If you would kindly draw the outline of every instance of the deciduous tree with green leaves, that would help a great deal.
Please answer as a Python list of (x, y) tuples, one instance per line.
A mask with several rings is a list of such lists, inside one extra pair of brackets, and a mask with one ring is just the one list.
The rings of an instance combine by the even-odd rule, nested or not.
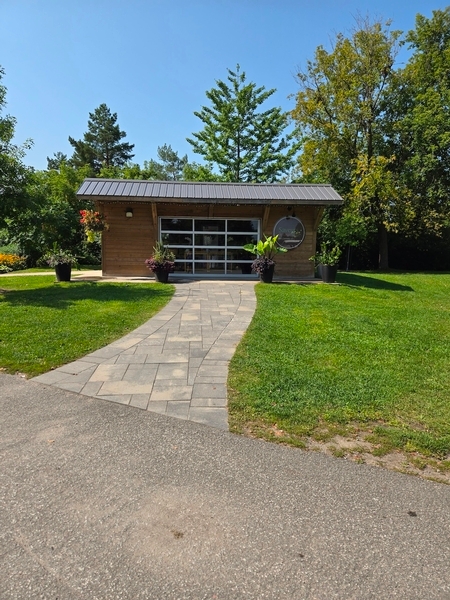
[(228, 83), (217, 79), (215, 87), (205, 93), (211, 104), (194, 113), (204, 124), (203, 130), (192, 134), (192, 138), (186, 138), (196, 153), (202, 155), (206, 162), (218, 168), (222, 180), (233, 182), (273, 182), (288, 174), (293, 164), (298, 145), (292, 142), (292, 134), (284, 134), (289, 122), (288, 114), (283, 112), (279, 106), (260, 111), (260, 106), (275, 93), (275, 89), (266, 90), (264, 86), (259, 87), (253, 82), (247, 83), (245, 72), (241, 72), (239, 64), (234, 72), (228, 69)]
[(76, 167), (80, 167), (89, 165), (93, 175), (98, 174), (102, 167), (112, 167), (125, 165), (134, 155), (132, 151), (135, 145), (120, 141), (127, 135), (124, 131), (121, 131), (117, 121), (117, 113), (111, 113), (110, 109), (103, 103), (91, 113), (89, 113), (88, 130), (84, 135), (83, 140), (76, 140), (69, 136), (69, 142), (74, 147), (74, 152), (70, 160), (71, 164)]
[(6, 95), (7, 89), (1, 82), (4, 76), (4, 69), (0, 66), (0, 227), (5, 227), (7, 220), (12, 218), (18, 213), (27, 205), (28, 199), (26, 192), (26, 187), (32, 170), (24, 165), (23, 160), (26, 150), (30, 148), (32, 144), (32, 140), (28, 140), (22, 145), (17, 145), (12, 142), (14, 135), (16, 122), (15, 118), (9, 115), (1, 115), (6, 105)]
[(385, 102), (401, 32), (390, 30), (390, 24), (366, 19), (358, 19), (355, 28), (348, 37), (338, 34), (330, 52), (322, 46), (317, 47), (314, 59), (307, 62), (306, 68), (297, 74), (300, 86), (293, 115), (301, 131), (304, 141), (299, 163), (304, 180), (309, 181), (330, 182), (347, 199), (346, 212), (355, 214), (355, 219), (364, 218), (368, 229), (377, 229), (379, 237), (379, 268), (388, 268), (387, 231), (398, 229), (400, 220), (404, 217), (404, 195), (391, 162), (396, 158), (386, 153), (385, 134)]
[(385, 132), (389, 145), (389, 152), (396, 157), (396, 167), (402, 178), (403, 184), (409, 191), (409, 235), (414, 237), (425, 234), (440, 234), (444, 226), (449, 226), (450, 152), (450, 6), (445, 9), (433, 11), (431, 19), (417, 14), (415, 28), (406, 35), (406, 43), (412, 53), (404, 69), (398, 71), (391, 84), (389, 101), (386, 105), (387, 121), (391, 127)]
[(34, 264), (37, 259), (56, 242), (61, 248), (72, 251), (80, 256), (86, 253), (83, 234), (80, 224), (80, 209), (94, 207), (77, 198), (76, 193), (84, 178), (89, 175), (89, 166), (77, 169), (63, 161), (58, 169), (50, 169), (46, 171), (35, 171), (31, 173), (28, 179), (26, 191), (28, 201), (26, 206), (12, 218), (7, 219), (8, 240), (16, 244), (20, 249), (21, 253), (28, 256), (30, 264)]
[(196, 182), (194, 181), (203, 182), (215, 182), (223, 180), (223, 177), (214, 172), (212, 164), (201, 164), (194, 162), (190, 163), (188, 162), (183, 169), (182, 180), (187, 181)]

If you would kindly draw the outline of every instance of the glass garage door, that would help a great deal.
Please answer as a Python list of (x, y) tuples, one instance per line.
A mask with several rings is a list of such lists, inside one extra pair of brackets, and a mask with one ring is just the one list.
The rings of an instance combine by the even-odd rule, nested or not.
[(160, 240), (176, 254), (175, 271), (179, 273), (207, 276), (220, 275), (247, 275), (251, 273), (252, 255), (241, 248), (248, 243), (256, 243), (260, 236), (260, 221), (256, 219), (219, 219), (213, 218), (207, 219), (183, 218), (166, 218), (162, 217), (159, 222), (160, 228)]

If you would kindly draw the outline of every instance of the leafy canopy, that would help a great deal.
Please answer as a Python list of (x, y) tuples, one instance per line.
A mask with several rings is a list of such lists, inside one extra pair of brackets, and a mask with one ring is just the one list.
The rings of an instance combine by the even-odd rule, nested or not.
[(436, 10), (430, 19), (417, 14), (415, 29), (407, 34), (406, 41), (413, 53), (405, 68), (399, 71), (392, 85), (390, 102), (387, 108), (392, 126), (390, 138), (391, 152), (396, 155), (404, 186), (409, 190), (411, 215), (409, 235), (416, 237), (430, 232), (439, 235), (444, 225), (449, 225), (448, 210), (448, 192), (450, 185), (450, 6), (443, 10)]
[(387, 267), (386, 231), (398, 229), (400, 219), (404, 217), (404, 196), (392, 165), (395, 157), (386, 152), (385, 133), (385, 105), (388, 85), (393, 75), (393, 66), (398, 47), (400, 31), (390, 31), (388, 23), (358, 19), (355, 28), (348, 37), (338, 33), (332, 50), (328, 52), (322, 45), (317, 48), (314, 59), (307, 62), (306, 69), (297, 73), (300, 86), (293, 115), (305, 140), (299, 162), (305, 181), (328, 181), (348, 200), (343, 213), (353, 214), (357, 222), (362, 217), (366, 222), (366, 228), (378, 230), (380, 234), (380, 266)]
[(14, 136), (16, 122), (15, 118), (9, 115), (1, 115), (6, 105), (6, 95), (7, 89), (1, 82), (4, 75), (4, 69), (0, 66), (0, 227), (4, 227), (8, 218), (11, 219), (21, 212), (28, 202), (26, 191), (26, 186), (31, 174), (31, 169), (26, 167), (23, 163), (23, 158), (27, 149), (31, 147), (32, 141), (28, 140), (21, 146), (12, 143)]

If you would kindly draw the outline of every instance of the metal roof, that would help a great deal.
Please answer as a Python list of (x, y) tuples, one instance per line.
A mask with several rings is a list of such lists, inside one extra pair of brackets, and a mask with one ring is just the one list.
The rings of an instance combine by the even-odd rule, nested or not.
[(239, 183), (205, 182), (154, 181), (87, 178), (83, 183), (77, 193), (79, 197), (95, 200), (114, 201), (127, 200), (144, 201), (178, 201), (187, 202), (224, 204), (237, 202), (243, 204), (273, 204), (277, 203), (286, 204), (293, 203), (300, 204), (333, 205), (342, 203), (344, 199), (328, 184), (261, 184)]

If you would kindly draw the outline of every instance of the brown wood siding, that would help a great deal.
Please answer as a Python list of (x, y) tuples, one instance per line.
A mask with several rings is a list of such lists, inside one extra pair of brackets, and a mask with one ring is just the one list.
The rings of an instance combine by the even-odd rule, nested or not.
[[(317, 207), (302, 206), (294, 207), (295, 216), (301, 220), (305, 228), (305, 236), (304, 240), (297, 248), (290, 250), (286, 253), (276, 255), (275, 259), (276, 263), (275, 272), (275, 276), (292, 277), (314, 277), (314, 263), (308, 259), (315, 253), (316, 233), (313, 228)], [(268, 236), (272, 235), (274, 227), (278, 220), (292, 213), (287, 211), (285, 207), (271, 207), (267, 221), (266, 229), (262, 233)]]
[[(145, 260), (151, 256), (157, 233), (153, 222), (151, 204), (128, 204), (104, 203), (101, 209), (105, 214), (109, 229), (102, 234), (103, 274), (109, 276), (147, 276), (152, 275), (145, 265)], [(129, 206), (133, 209), (133, 217), (127, 218), (124, 213)]]
[[(145, 259), (151, 256), (153, 246), (158, 238), (157, 223), (154, 222), (151, 203), (130, 201), (122, 203), (114, 202), (99, 203), (100, 210), (105, 213), (110, 230), (103, 232), (102, 248), (103, 256), (103, 274), (110, 276), (151, 276), (150, 272), (145, 265)], [(320, 207), (308, 206), (294, 206), (295, 215), (303, 222), (306, 232), (305, 239), (300, 246), (276, 257), (276, 275), (284, 277), (314, 277), (314, 264), (308, 259), (315, 253), (316, 235), (315, 225)], [(203, 217), (260, 219), (263, 224), (265, 205), (220, 205), (182, 204), (155, 202), (153, 208), (158, 217)], [(266, 235), (272, 235), (274, 225), (280, 219), (290, 214), (285, 207), (272, 206), (268, 213), (266, 226), (262, 232)], [(133, 218), (127, 218), (124, 213), (128, 207), (133, 208)]]

